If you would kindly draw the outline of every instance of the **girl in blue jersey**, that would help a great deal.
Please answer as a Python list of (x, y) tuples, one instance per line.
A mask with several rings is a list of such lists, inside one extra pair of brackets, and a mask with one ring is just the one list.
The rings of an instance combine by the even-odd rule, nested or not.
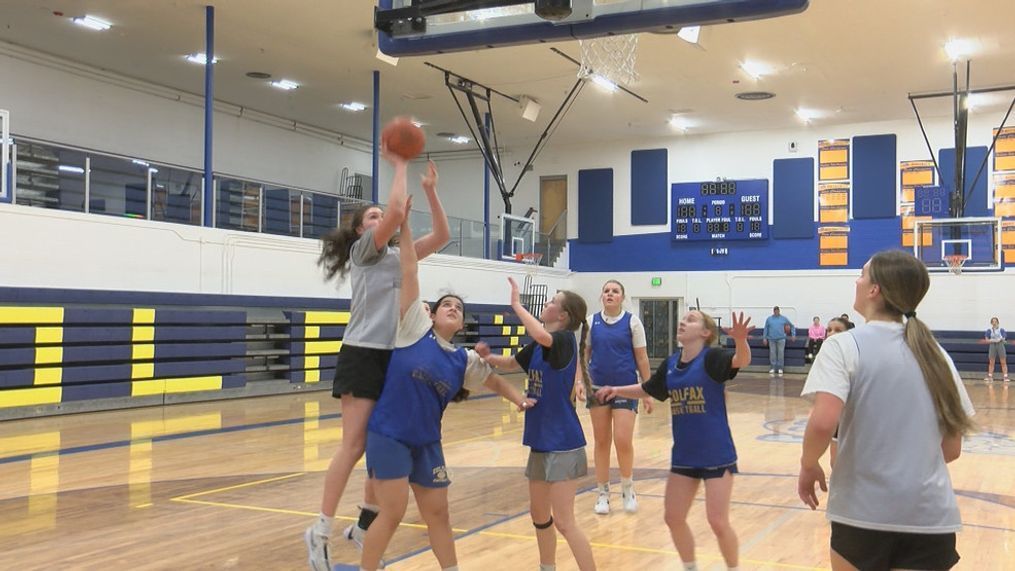
[[(587, 304), (582, 297), (570, 291), (559, 291), (546, 303), (538, 320), (521, 305), (518, 285), (509, 277), (511, 288), (511, 306), (534, 341), (514, 356), (492, 355), (486, 347), (477, 347), (483, 358), (496, 367), (503, 369), (523, 369), (528, 373), (527, 396), (538, 401), (538, 405), (526, 414), (523, 443), (531, 449), (525, 476), (529, 479), (530, 513), (535, 527), (540, 556), (540, 571), (552, 571), (555, 567), (556, 545), (557, 541), (554, 526), (565, 538), (581, 571), (595, 570), (595, 564), (589, 540), (575, 522), (574, 503), (579, 478), (587, 475), (586, 441), (574, 405), (575, 380), (579, 362), (583, 377), (587, 377), (586, 363), (582, 356), (585, 350)], [(580, 329), (580, 342), (575, 339), (575, 332)]]
[[(638, 379), (647, 380), (650, 375), (645, 329), (639, 318), (622, 308), (626, 293), (620, 281), (610, 280), (603, 285), (601, 296), (603, 310), (589, 316), (590, 327), (585, 356), (588, 361), (590, 378), (585, 380), (594, 390), (604, 386), (620, 386), (636, 383)], [(579, 398), (585, 400), (591, 416), (595, 441), (594, 452), (598, 496), (594, 508), (595, 513), (605, 515), (609, 513), (609, 475), (611, 444), (615, 445), (621, 480), (623, 508), (630, 513), (636, 512), (638, 506), (633, 485), (633, 466), (634, 460), (633, 435), (639, 400), (619, 398), (603, 405), (593, 398), (584, 399), (583, 384), (578, 384)], [(646, 413), (652, 410), (651, 399), (645, 398)]]
[[(342, 401), (342, 445), (334, 454), (325, 476), (319, 516), (304, 534), (310, 567), (314, 571), (332, 571), (327, 549), (334, 515), (354, 466), (364, 454), (367, 421), (380, 394), (393, 345), (398, 318), (399, 249), (389, 244), (409, 210), (406, 191), (407, 161), (386, 151), (384, 155), (394, 166), (394, 175), (386, 211), (375, 205), (365, 205), (354, 212), (349, 223), (322, 237), (323, 249), (318, 262), (324, 268), (328, 279), (349, 276), (351, 285), (350, 316), (336, 364), (332, 395)], [(410, 244), (420, 260), (438, 250), (449, 240), (447, 219), (436, 191), (438, 178), (435, 165), (431, 162), (421, 182), (432, 214), (433, 232), (412, 242), (402, 239), (401, 244)], [(361, 546), (363, 535), (377, 513), (377, 499), (368, 478), (364, 491), (364, 500), (358, 522), (346, 528), (342, 536)]]
[(747, 341), (751, 328), (749, 317), (745, 320), (743, 314), (732, 316), (733, 326), (724, 330), (736, 343), (735, 352), (712, 346), (718, 336), (718, 329), (712, 317), (693, 309), (680, 320), (677, 333), (682, 348), (665, 360), (647, 382), (620, 387), (606, 386), (597, 391), (596, 396), (602, 403), (616, 398), (642, 398), (649, 395), (661, 401), (670, 400), (673, 440), (671, 470), (665, 493), (665, 520), (686, 571), (696, 571), (693, 534), (686, 520), (701, 479), (705, 481), (705, 500), (707, 517), (728, 568), (734, 571), (738, 566), (738, 539), (729, 522), (730, 501), (737, 458), (726, 412), (725, 382), (735, 377), (739, 369), (750, 364), (751, 354)]
[[(399, 298), (400, 316), (394, 349), (387, 369), (384, 389), (368, 421), (366, 444), (367, 468), (380, 504), (379, 512), (366, 533), (361, 562), (361, 569), (374, 570), (381, 566), (381, 557), (405, 513), (410, 487), (427, 528), (431, 546), (442, 570), (457, 570), (457, 561), (449, 517), (447, 488), (450, 483), (441, 445), (441, 419), (449, 402), (464, 400), (470, 392), (463, 385), (479, 382), (516, 404), (521, 412), (532, 408), (536, 404), (491, 370), (475, 351), (457, 348), (450, 341), (464, 326), (464, 309), (462, 299), (454, 295), (445, 295), (435, 303), (433, 315), (428, 314), (420, 299), (416, 254), (413, 248), (402, 248), (399, 253), (402, 282)], [(401, 239), (412, 240), (407, 215), (401, 226)]]

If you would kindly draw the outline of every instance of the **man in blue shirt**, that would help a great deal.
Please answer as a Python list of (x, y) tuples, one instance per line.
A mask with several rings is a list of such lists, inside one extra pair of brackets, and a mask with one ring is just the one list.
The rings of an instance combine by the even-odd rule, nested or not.
[(787, 336), (792, 336), (795, 341), (795, 327), (788, 319), (780, 314), (780, 308), (776, 305), (773, 309), (773, 314), (766, 319), (763, 335), (763, 343), (769, 348), (770, 362), (771, 367), (769, 371), (770, 376), (782, 376), (784, 371), (784, 355)]

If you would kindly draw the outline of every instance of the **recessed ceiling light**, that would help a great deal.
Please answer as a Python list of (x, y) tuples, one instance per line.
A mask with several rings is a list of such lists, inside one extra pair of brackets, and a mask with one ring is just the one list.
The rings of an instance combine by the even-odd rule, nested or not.
[(963, 58), (967, 58), (972, 55), (977, 51), (977, 44), (973, 40), (965, 39), (951, 39), (944, 45), (944, 49), (951, 62), (956, 62)]
[(271, 82), (270, 85), (279, 89), (286, 90), (293, 90), (299, 88), (300, 84), (290, 80), (286, 79), (283, 79)]
[(971, 93), (966, 97), (965, 102), (966, 109), (972, 110), (976, 108), (980, 108), (997, 103), (997, 99), (988, 93)]
[(756, 80), (764, 76), (772, 73), (772, 68), (767, 64), (752, 60), (745, 60), (740, 64), (740, 68), (749, 76)]
[(366, 105), (358, 102), (339, 103), (340, 107), (348, 111), (355, 112), (359, 112), (364, 110), (368, 107)]
[(799, 118), (806, 123), (810, 123), (813, 119), (818, 118), (822, 115), (819, 111), (811, 109), (802, 108), (798, 108), (795, 112), (798, 118)]
[(677, 36), (681, 39), (689, 43), (697, 45), (699, 41), (701, 26), (690, 26), (688, 27), (683, 27), (678, 31)]
[(247, 72), (245, 75), (250, 78), (257, 79), (267, 79), (271, 78), (271, 74), (264, 72), (251, 71), (253, 72)]
[(112, 25), (111, 23), (102, 19), (90, 15), (86, 15), (83, 17), (76, 17), (71, 19), (77, 25), (98, 31), (104, 31), (109, 29)]
[(77, 174), (81, 174), (85, 173), (84, 168), (76, 166), (66, 165), (59, 165), (58, 170), (62, 172)]
[(686, 131), (688, 129), (693, 126), (687, 118), (679, 116), (672, 116), (669, 121), (669, 125), (673, 127), (682, 131)]
[(449, 138), (450, 142), (457, 144), (466, 144), (470, 142), (470, 138), (463, 136), (454, 136)]
[[(206, 65), (207, 61), (207, 57), (205, 53), (193, 53), (195, 54), (190, 54), (185, 57), (186, 60), (192, 63), (203, 65)], [(219, 62), (219, 57), (213, 57), (212, 64)]]
[(594, 74), (590, 76), (591, 81), (598, 86), (611, 93), (617, 91), (618, 87), (615, 83), (606, 78), (598, 74)]
[(770, 99), (776, 96), (773, 92), (757, 91), (752, 91), (750, 92), (743, 92), (735, 94), (736, 98), (743, 100), (753, 101)]

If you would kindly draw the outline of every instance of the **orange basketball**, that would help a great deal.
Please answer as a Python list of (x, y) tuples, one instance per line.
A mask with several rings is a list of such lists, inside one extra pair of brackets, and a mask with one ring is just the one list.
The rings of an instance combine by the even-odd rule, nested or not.
[(383, 129), (381, 135), (381, 143), (388, 151), (401, 157), (406, 160), (410, 160), (416, 157), (423, 151), (425, 144), (425, 135), (421, 128), (412, 123), (410, 118), (402, 116), (393, 119)]

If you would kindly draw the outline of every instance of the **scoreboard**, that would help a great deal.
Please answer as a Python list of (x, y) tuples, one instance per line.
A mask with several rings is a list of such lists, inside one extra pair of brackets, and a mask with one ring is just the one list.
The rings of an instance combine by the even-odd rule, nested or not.
[(671, 186), (671, 241), (752, 240), (764, 240), (768, 238), (768, 179), (752, 179), (686, 183), (676, 183)]

